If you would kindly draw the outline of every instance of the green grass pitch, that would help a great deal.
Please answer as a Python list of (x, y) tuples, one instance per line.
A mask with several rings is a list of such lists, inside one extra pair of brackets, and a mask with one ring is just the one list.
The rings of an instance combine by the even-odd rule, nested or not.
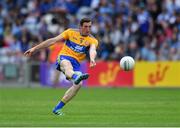
[(0, 126), (39, 126), (79, 126), (84, 127), (89, 126), (93, 127), (98, 126), (106, 127), (104, 126), (120, 126), (124, 127), (126, 126), (130, 127), (137, 126), (164, 126), (180, 126), (180, 89), (165, 89), (161, 88), (157, 89), (145, 89), (123, 88), (82, 88), (76, 97), (70, 102), (65, 106), (64, 110), (65, 116), (57, 116), (52, 114), (52, 110), (64, 93), (67, 89), (37, 88), (0, 88)]

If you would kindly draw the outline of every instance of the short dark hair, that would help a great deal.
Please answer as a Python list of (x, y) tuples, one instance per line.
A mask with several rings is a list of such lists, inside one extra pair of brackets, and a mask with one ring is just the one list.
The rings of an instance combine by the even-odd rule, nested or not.
[(87, 22), (91, 22), (91, 19), (89, 18), (82, 18), (80, 21), (80, 26), (83, 26), (83, 23)]

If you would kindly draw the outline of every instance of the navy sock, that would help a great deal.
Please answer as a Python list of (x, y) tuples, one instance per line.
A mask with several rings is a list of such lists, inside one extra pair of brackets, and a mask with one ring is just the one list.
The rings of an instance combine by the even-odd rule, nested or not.
[(72, 76), (72, 79), (76, 80), (74, 79), (76, 79), (78, 75), (74, 73)]
[(55, 108), (56, 110), (61, 109), (62, 109), (65, 104), (63, 101), (60, 101)]

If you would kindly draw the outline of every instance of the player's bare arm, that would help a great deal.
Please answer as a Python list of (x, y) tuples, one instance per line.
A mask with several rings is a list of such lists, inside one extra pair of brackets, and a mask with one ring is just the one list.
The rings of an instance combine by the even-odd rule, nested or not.
[(95, 59), (97, 54), (96, 49), (96, 45), (95, 44), (91, 44), (89, 51), (90, 59), (90, 67), (94, 67), (96, 64)]
[(28, 50), (24, 53), (24, 55), (29, 57), (35, 52), (41, 49), (46, 48), (60, 41), (63, 41), (64, 40), (62, 36), (60, 35), (58, 36), (57, 36), (53, 38), (48, 39), (39, 44)]

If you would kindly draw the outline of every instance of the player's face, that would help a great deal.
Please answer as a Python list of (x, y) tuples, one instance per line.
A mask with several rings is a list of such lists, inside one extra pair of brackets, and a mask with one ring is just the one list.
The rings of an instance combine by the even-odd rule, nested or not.
[(80, 27), (81, 31), (81, 34), (84, 36), (88, 36), (90, 34), (91, 30), (91, 24), (93, 23), (89, 22), (84, 22), (82, 26)]

